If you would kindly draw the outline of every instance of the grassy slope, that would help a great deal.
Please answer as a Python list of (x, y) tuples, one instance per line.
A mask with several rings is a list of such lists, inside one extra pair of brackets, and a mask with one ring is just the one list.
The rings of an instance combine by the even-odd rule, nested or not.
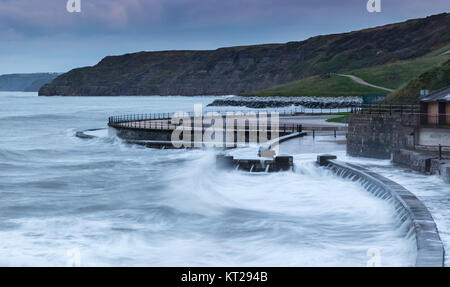
[(339, 113), (336, 115), (341, 115), (340, 117), (332, 118), (331, 118), (325, 121), (327, 122), (342, 123), (348, 123), (349, 118), (350, 114), (349, 112), (345, 112), (343, 113)]
[(386, 95), (386, 91), (358, 84), (348, 78), (340, 76), (333, 75), (331, 76), (314, 76), (303, 79), (258, 92), (245, 94), (242, 96), (328, 96), (332, 97), (341, 96), (358, 96), (364, 94), (373, 94)]
[(400, 89), (393, 93), (389, 95), (387, 101), (392, 104), (414, 104), (418, 102), (419, 98), (420, 90), (427, 89), (431, 91), (435, 91), (450, 85), (450, 59), (443, 64), (437, 67), (432, 68), (411, 81), (406, 85)]
[(433, 52), (423, 57), (422, 57), (407, 61), (401, 61), (384, 65), (368, 68), (356, 70), (348, 73), (357, 76), (372, 84), (373, 84), (393, 89), (396, 89), (428, 70), (443, 63), (450, 58), (450, 55), (440, 55), (450, 49), (450, 45)]
[[(357, 96), (365, 94), (377, 94), (386, 95), (386, 91), (364, 86), (356, 83), (347, 78), (336, 76), (324, 77), (326, 76), (313, 76), (261, 91), (252, 93), (242, 94), (245, 96)], [(417, 58), (407, 61), (400, 61), (383, 65), (351, 71), (346, 73), (357, 76), (372, 84), (394, 89), (396, 89), (400, 87), (429, 69), (440, 65), (450, 58), (450, 55), (440, 55), (444, 52), (450, 50), (450, 45), (435, 51), (434, 51), (423, 57)]]

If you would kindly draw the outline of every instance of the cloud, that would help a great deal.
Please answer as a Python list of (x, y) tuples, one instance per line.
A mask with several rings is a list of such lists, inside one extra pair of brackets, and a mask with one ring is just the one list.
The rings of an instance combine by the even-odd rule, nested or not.
[(0, 28), (6, 26), (17, 30), (24, 34), (45, 34), (72, 31), (94, 32), (103, 31), (113, 31), (117, 29), (127, 29), (139, 24), (145, 23), (150, 23), (158, 20), (162, 12), (162, 5), (163, 1), (159, 0), (81, 0), (82, 13), (68, 13), (66, 9), (67, 0), (0, 0)]
[(382, 0), (382, 13), (367, 13), (366, 8), (367, 0), (169, 0), (81, 0), (82, 13), (67, 13), (66, 8), (67, 0), (0, 0), (0, 69), (0, 74), (6, 72), (41, 71), (64, 71), (75, 67), (94, 64), (104, 56), (146, 50), (177, 49), (212, 49), (225, 46), (294, 41), (302, 40), (314, 35), (336, 33), (376, 26), (450, 11), (450, 2), (446, 0), (425, 1), (421, 0)]
[[(228, 27), (243, 25), (267, 25), (271, 23), (286, 23), (329, 22), (338, 19), (367, 16), (365, 9), (367, 0), (348, 0), (344, 1), (326, 0), (81, 0), (82, 13), (70, 13), (66, 11), (66, 0), (0, 0), (0, 29), (6, 30), (5, 26), (19, 33), (27, 35), (46, 35), (54, 33), (68, 32), (92, 34), (99, 33), (130, 32), (161, 31), (177, 29), (197, 28)], [(410, 12), (419, 12), (439, 10), (449, 6), (448, 0), (434, 0), (432, 5), (428, 2), (420, 0), (402, 0), (394, 1), (382, 0), (384, 15), (406, 15)]]

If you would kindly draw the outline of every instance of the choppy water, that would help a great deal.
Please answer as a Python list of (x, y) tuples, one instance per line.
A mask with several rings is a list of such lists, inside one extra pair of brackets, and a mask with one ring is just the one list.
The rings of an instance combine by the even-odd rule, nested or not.
[(382, 265), (412, 265), (415, 259), (414, 242), (404, 237), (396, 222), (393, 207), (365, 191), (356, 183), (345, 181), (313, 165), (315, 154), (304, 154), (295, 156), (296, 172), (257, 175), (234, 171), (219, 171), (214, 168), (215, 151), (156, 150), (127, 145), (114, 138), (101, 138), (84, 141), (73, 136), (77, 130), (105, 127), (107, 117), (116, 114), (162, 112), (192, 110), (194, 103), (210, 103), (214, 97), (189, 98), (185, 97), (51, 98), (39, 98), (33, 93), (0, 93), (0, 266), (65, 266), (72, 257), (73, 251), (79, 252), (81, 266), (365, 266), (368, 260), (367, 251), (373, 247), (380, 251)]
[(424, 204), (430, 212), (435, 222), (441, 239), (444, 245), (445, 253), (445, 266), (450, 266), (450, 218), (449, 214), (450, 194), (450, 188), (448, 184), (443, 181), (443, 179), (436, 175), (431, 176), (421, 174), (406, 168), (393, 165), (389, 160), (380, 160), (366, 159), (347, 157), (343, 153), (341, 156), (342, 159), (366, 166), (372, 170), (402, 185), (417, 196)]

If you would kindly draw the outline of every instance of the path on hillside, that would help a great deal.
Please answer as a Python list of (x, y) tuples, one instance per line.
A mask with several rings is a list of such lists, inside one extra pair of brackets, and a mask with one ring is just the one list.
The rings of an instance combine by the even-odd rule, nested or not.
[(391, 89), (375, 85), (368, 83), (362, 79), (353, 75), (339, 74), (337, 74), (335, 75), (347, 77), (354, 81), (354, 82), (371, 87), (381, 89), (390, 92), (394, 91), (395, 90)]
[(319, 130), (330, 130), (334, 129), (341, 130), (346, 130), (349, 125), (345, 123), (327, 122), (328, 118), (329, 119), (340, 117), (340, 115), (308, 115), (286, 116), (280, 115), (280, 119), (279, 121), (281, 125), (288, 124), (286, 125), (299, 124), (303, 125), (303, 130), (310, 130), (314, 129)]

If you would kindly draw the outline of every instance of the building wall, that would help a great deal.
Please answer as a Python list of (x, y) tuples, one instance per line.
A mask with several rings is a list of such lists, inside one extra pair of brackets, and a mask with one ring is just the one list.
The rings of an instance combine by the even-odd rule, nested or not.
[(447, 102), (446, 105), (446, 124), (449, 125), (450, 125), (450, 102)]
[(352, 156), (357, 156), (387, 159), (391, 158), (391, 154), (398, 149), (412, 147), (415, 143), (415, 128), (414, 124), (417, 120), (414, 116), (395, 114), (391, 115), (387, 114), (351, 114), (350, 116), (347, 140), (347, 153)]
[(440, 128), (442, 129), (436, 128), (420, 128), (418, 134), (418, 144), (426, 146), (439, 146), (437, 145), (449, 146), (450, 144), (450, 129)]
[(438, 104), (437, 102), (431, 102), (429, 103), (428, 104), (428, 124), (430, 125), (434, 125), (438, 124), (439, 105)]

